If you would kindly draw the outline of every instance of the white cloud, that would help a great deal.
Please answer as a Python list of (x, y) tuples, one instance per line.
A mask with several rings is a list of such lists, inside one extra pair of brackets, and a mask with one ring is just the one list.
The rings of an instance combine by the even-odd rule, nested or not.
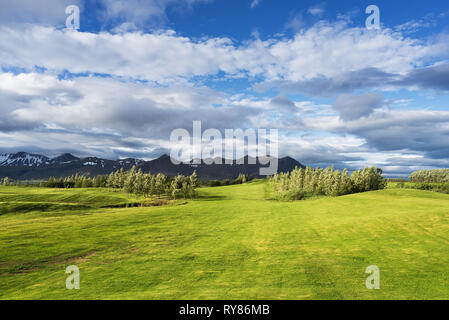
[(315, 131), (325, 131), (337, 134), (350, 134), (365, 139), (367, 145), (381, 152), (390, 151), (406, 151), (424, 153), (428, 158), (439, 159), (447, 159), (449, 155), (449, 111), (419, 110), (385, 110), (381, 109), (375, 111), (369, 116), (362, 119), (347, 121), (336, 116), (332, 117), (321, 117), (313, 120), (305, 119), (304, 124), (308, 130)]
[[(244, 127), (251, 123), (250, 117), (257, 115), (259, 111), (254, 107), (228, 105), (228, 96), (205, 87), (172, 86), (168, 87), (153, 87), (146, 84), (127, 82), (106, 78), (84, 77), (67, 80), (59, 80), (54, 76), (34, 73), (14, 75), (10, 73), (0, 73), (0, 132), (21, 132), (46, 133), (48, 142), (55, 134), (59, 139), (65, 134), (69, 136), (85, 136), (77, 140), (68, 140), (73, 147), (85, 150), (91, 148), (98, 149), (101, 144), (110, 148), (127, 146), (123, 139), (144, 139), (152, 143), (147, 145), (133, 143), (136, 152), (142, 148), (158, 148), (166, 146), (171, 131), (176, 128), (191, 128), (193, 120), (202, 120), (204, 127), (223, 129), (236, 127)], [(94, 136), (97, 140), (94, 148), (91, 141)], [(53, 146), (62, 146), (58, 139)], [(217, 104), (225, 105), (219, 108), (213, 106)], [(163, 143), (155, 145), (155, 141)]]
[(332, 77), (345, 73), (366, 68), (377, 68), (382, 71), (402, 74), (435, 57), (447, 54), (447, 43), (443, 37), (436, 43), (424, 43), (385, 29), (381, 32), (371, 32), (361, 28), (348, 28), (344, 22), (334, 23), (321, 22), (297, 34), (291, 39), (252, 40), (238, 47), (229, 38), (214, 38), (195, 40), (178, 35), (172, 31), (147, 34), (135, 32), (131, 33), (113, 34), (105, 32), (97, 34), (85, 32), (66, 32), (49, 27), (29, 26), (25, 31), (6, 26), (0, 27), (0, 65), (32, 68), (37, 65), (55, 72), (66, 70), (75, 73), (101, 73), (157, 81), (162, 83), (176, 79), (189, 79), (196, 76), (216, 75), (220, 71), (232, 76), (247, 77), (259, 76), (268, 81), (280, 80), (299, 81), (319, 76)]
[(253, 8), (254, 8), (259, 5), (261, 0), (252, 0), (250, 7)]
[(293, 17), (289, 19), (285, 26), (288, 29), (290, 29), (294, 31), (295, 32), (297, 32), (305, 25), (302, 13), (298, 13), (293, 16)]
[(385, 28), (382, 32), (373, 32), (360, 28), (348, 28), (345, 22), (332, 23), (320, 22), (314, 26), (295, 35), (294, 39), (274, 42), (268, 47), (268, 52), (281, 63), (266, 64), (266, 72), (271, 78), (296, 81), (322, 76), (331, 77), (353, 71), (369, 68), (377, 68), (385, 72), (396, 73), (403, 73), (414, 68), (430, 57), (445, 54), (446, 44), (441, 43), (433, 44), (426, 44), (410, 38), (404, 38), (399, 34)]
[(324, 12), (324, 4), (318, 4), (308, 9), (308, 13), (315, 16), (322, 16), (322, 15)]
[(338, 97), (333, 106), (340, 114), (341, 119), (348, 121), (355, 120), (368, 116), (374, 112), (374, 110), (383, 107), (386, 103), (382, 95), (372, 92), (368, 92), (361, 95), (352, 95), (344, 94)]
[(130, 33), (121, 34), (76, 32), (60, 30), (48, 27), (32, 26), (23, 32), (7, 27), (1, 27), (0, 32), (0, 38), (3, 42), (0, 46), (0, 60), (2, 65), (32, 68), (37, 65), (56, 72), (67, 70), (73, 73), (80, 73), (87, 72), (109, 74), (117, 76), (130, 77), (162, 82), (182, 77), (187, 78), (201, 75), (214, 74), (221, 70), (231, 74), (238, 71), (232, 54), (234, 49), (227, 38), (216, 38), (195, 42), (188, 38), (179, 36), (171, 31), (154, 34)]

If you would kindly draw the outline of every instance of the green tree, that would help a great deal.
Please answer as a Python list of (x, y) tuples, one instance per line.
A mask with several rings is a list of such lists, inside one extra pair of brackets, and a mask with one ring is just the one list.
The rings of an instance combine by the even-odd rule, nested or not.
[(3, 180), (3, 186), (9, 186), (11, 182), (10, 178), (9, 177), (5, 177)]
[(166, 180), (167, 180), (165, 175), (161, 173), (158, 173), (155, 180), (155, 192), (158, 197), (159, 197), (166, 192)]
[(126, 178), (124, 184), (124, 190), (128, 195), (130, 194), (134, 194), (135, 192), (136, 177), (137, 171), (135, 166), (134, 165), (128, 173), (127, 172)]
[(175, 199), (177, 198), (177, 194), (181, 191), (183, 179), (182, 180), (182, 176), (178, 175), (174, 177), (174, 178), (171, 182), (171, 196), (174, 200)]
[(196, 198), (196, 189), (198, 186), (198, 179), (196, 171), (195, 170), (189, 178), (189, 184), (188, 182), (189, 189), (189, 193), (192, 200), (195, 196)]
[(136, 173), (135, 178), (134, 191), (136, 198), (137, 201), (138, 197), (139, 196), (144, 194), (145, 180), (145, 178), (143, 173), (140, 168)]

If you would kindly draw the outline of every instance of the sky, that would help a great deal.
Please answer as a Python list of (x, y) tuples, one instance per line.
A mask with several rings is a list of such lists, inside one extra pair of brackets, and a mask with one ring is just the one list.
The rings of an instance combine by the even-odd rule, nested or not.
[[(24, 151), (53, 156), (67, 152), (80, 156), (96, 156), (111, 159), (130, 157), (152, 159), (170, 151), (170, 132), (180, 127), (192, 131), (192, 121), (201, 120), (203, 129), (267, 128), (279, 130), (279, 156), (291, 156), (305, 165), (354, 169), (373, 165), (383, 168), (387, 176), (406, 176), (413, 170), (449, 167), (449, 5), (447, 1), (326, 1), (222, 0), (0, 0), (0, 153)], [(71, 31), (66, 28), (66, 8), (69, 4), (80, 7), (80, 29)], [(368, 5), (376, 5), (380, 11), (380, 29), (367, 29), (365, 21), (370, 15), (365, 12)]]

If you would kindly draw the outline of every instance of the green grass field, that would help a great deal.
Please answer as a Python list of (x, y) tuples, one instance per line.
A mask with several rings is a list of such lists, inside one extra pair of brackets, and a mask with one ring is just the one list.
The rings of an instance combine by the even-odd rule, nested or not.
[[(134, 200), (121, 193), (92, 189), (61, 190), (32, 188), (0, 187), (0, 299), (449, 299), (449, 195), (417, 190), (393, 189), (334, 198), (323, 198), (297, 202), (281, 202), (266, 200), (265, 184), (261, 181), (243, 185), (198, 189), (200, 198), (158, 207), (104, 208), (108, 206), (121, 206)], [(65, 286), (65, 267), (76, 264), (81, 270), (81, 290), (67, 290)], [(370, 265), (378, 265), (381, 273), (381, 290), (367, 290), (365, 268)]]

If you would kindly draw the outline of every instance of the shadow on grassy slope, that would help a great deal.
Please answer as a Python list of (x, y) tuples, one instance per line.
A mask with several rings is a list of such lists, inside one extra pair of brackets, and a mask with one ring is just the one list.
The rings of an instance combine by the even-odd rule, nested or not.
[(12, 213), (17, 214), (17, 213), (40, 212), (60, 212), (71, 213), (75, 211), (79, 212), (82, 211), (92, 210), (93, 208), (89, 206), (80, 204), (70, 204), (48, 203), (22, 202), (14, 202), (10, 203), (0, 203), (0, 215), (8, 214)]

